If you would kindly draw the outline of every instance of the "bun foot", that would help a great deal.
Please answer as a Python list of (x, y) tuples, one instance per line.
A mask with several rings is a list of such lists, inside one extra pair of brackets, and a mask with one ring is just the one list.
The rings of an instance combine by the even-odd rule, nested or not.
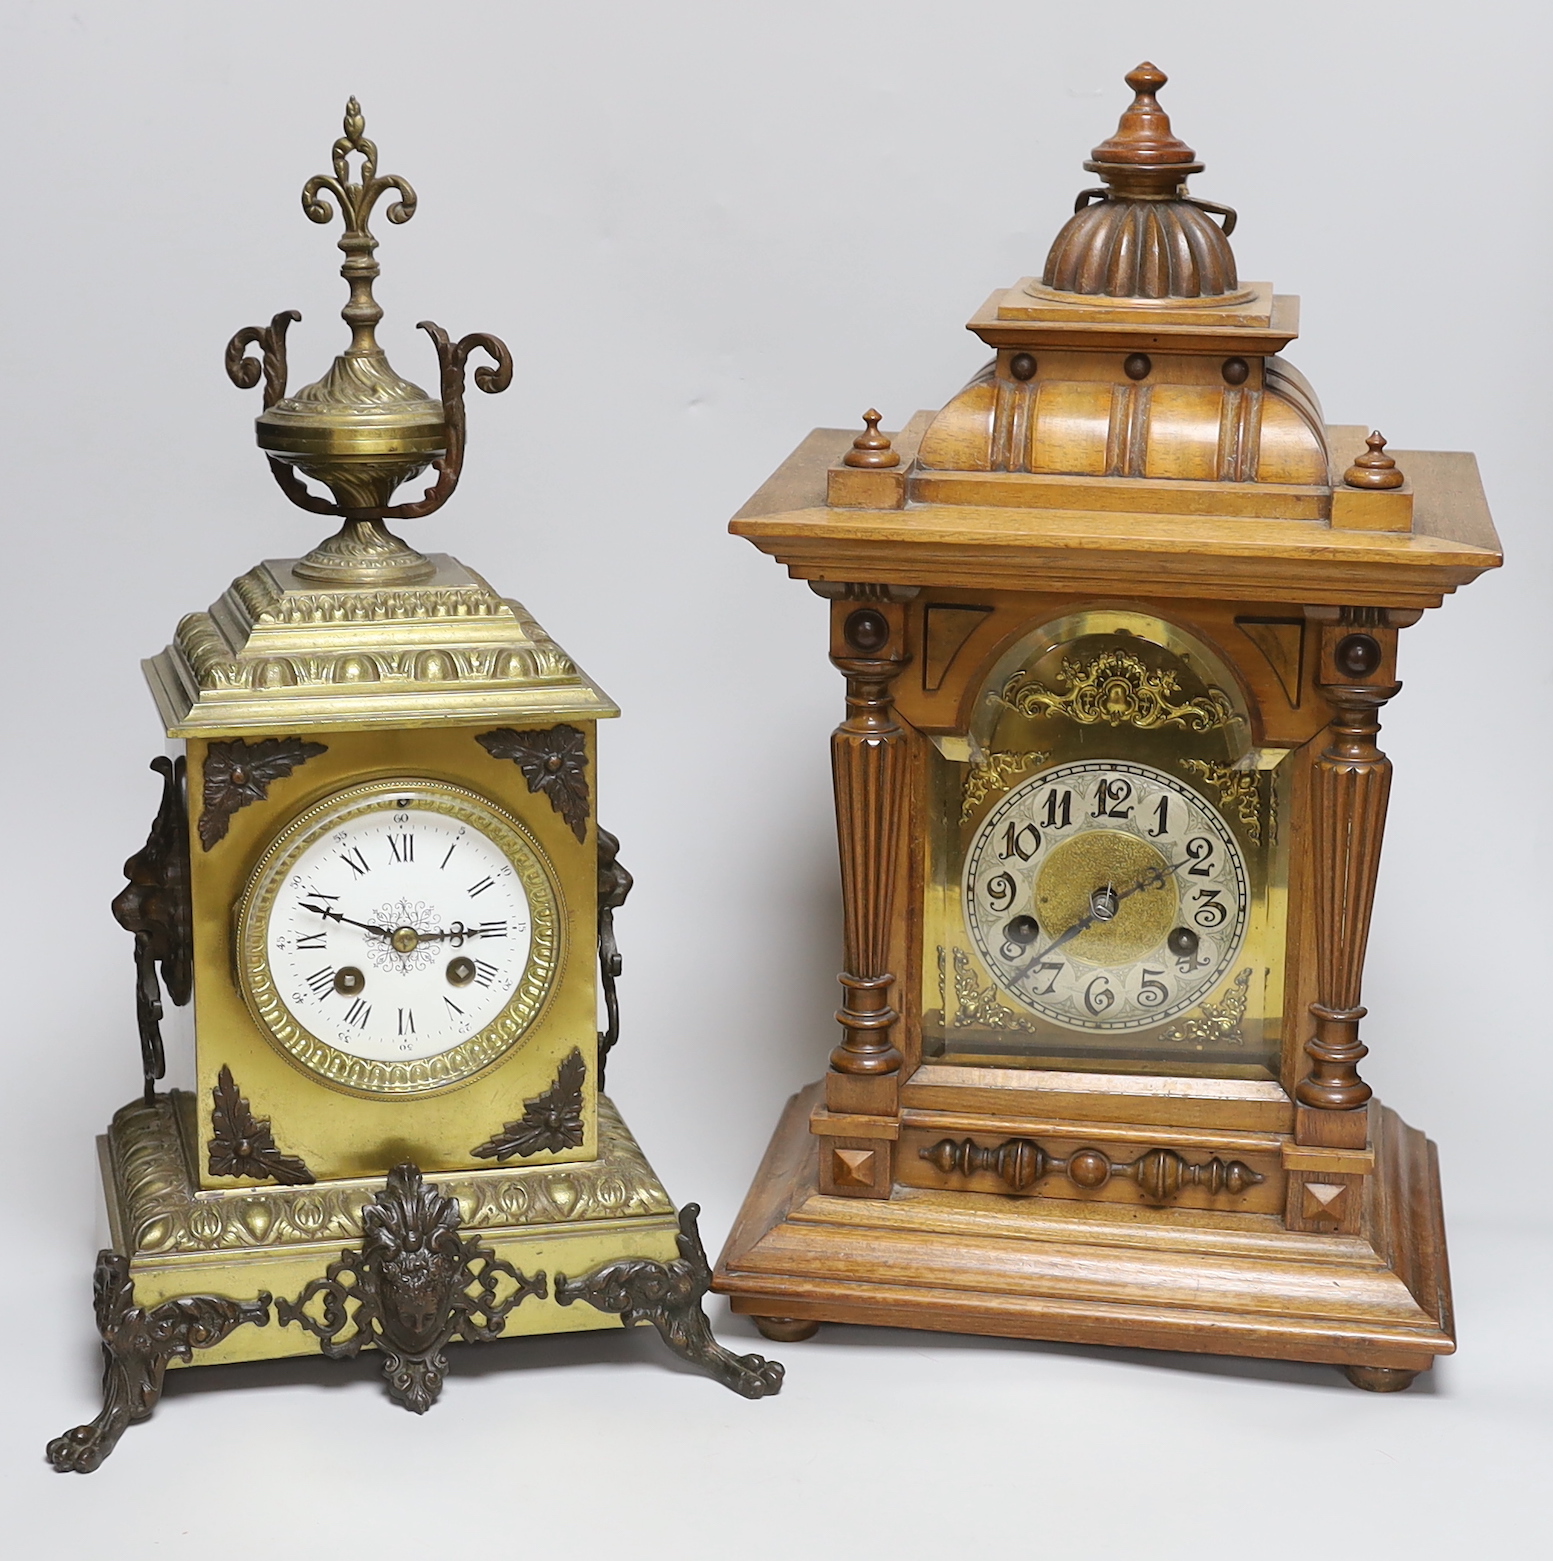
[(793, 1318), (752, 1315), (751, 1320), (765, 1338), (778, 1342), (798, 1342), (813, 1337), (817, 1332), (820, 1325), (817, 1321)]
[(1387, 1393), (1403, 1391), (1411, 1385), (1418, 1374), (1417, 1371), (1370, 1366), (1355, 1365), (1342, 1368), (1349, 1381), (1358, 1387), (1373, 1392)]

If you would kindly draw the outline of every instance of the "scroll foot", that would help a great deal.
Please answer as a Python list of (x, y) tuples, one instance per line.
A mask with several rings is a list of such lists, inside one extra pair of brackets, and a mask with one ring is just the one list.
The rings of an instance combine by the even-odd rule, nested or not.
[(620, 1316), (627, 1327), (649, 1321), (676, 1354), (742, 1396), (753, 1400), (780, 1392), (785, 1368), (756, 1354), (737, 1355), (715, 1341), (701, 1303), (710, 1286), (711, 1272), (697, 1229), (699, 1207), (691, 1203), (679, 1213), (678, 1259), (667, 1263), (646, 1259), (619, 1260), (605, 1265), (580, 1280), (556, 1274), (554, 1297), (563, 1306), (581, 1300), (601, 1311)]
[(149, 1417), (161, 1396), (166, 1368), (172, 1359), (189, 1360), (194, 1350), (216, 1345), (241, 1324), (267, 1325), (272, 1301), (267, 1292), (248, 1302), (204, 1295), (175, 1297), (149, 1309), (136, 1306), (127, 1257), (106, 1249), (99, 1253), (94, 1280), (94, 1304), (104, 1352), (104, 1405), (98, 1417), (49, 1441), (45, 1455), (56, 1471), (88, 1473), (99, 1467), (129, 1425)]

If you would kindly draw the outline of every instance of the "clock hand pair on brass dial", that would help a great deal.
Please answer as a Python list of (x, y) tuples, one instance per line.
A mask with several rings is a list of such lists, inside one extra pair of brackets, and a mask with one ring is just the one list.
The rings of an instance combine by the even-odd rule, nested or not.
[(1055, 951), (1099, 922), (1114, 919), (1121, 901), (1147, 888), (1160, 887), (1194, 859), (1186, 856), (1180, 862), (1150, 867), (1131, 885), (1120, 891), (1108, 884), (1105, 893), (1109, 908), (1105, 914), (1093, 908), (1089, 914), (1081, 918), (1039, 953), (1031, 958), (1011, 979), (1016, 983), (1031, 970), (1037, 967)]
[[(321, 915), (326, 919), (354, 926), (386, 939), (395, 945), (402, 934), (413, 934), (412, 948), (422, 942), (453, 939), (460, 940), (479, 937), (482, 932), (477, 928), (465, 928), (460, 924), (449, 930), (427, 931), (407, 927), (391, 928), (356, 920), (331, 909), (302, 901), (300, 909)], [(410, 952), (408, 948), (400, 952)]]

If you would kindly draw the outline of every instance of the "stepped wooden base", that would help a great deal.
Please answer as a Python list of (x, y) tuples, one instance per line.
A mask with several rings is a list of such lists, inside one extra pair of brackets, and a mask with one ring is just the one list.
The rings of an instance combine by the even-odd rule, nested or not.
[(1373, 1107), (1376, 1162), (1358, 1235), (1290, 1233), (1277, 1216), (1123, 1207), (1067, 1198), (1011, 1198), (896, 1187), (890, 1199), (825, 1196), (817, 1190), (817, 1142), (809, 1132), (809, 1115), (822, 1096), (818, 1083), (790, 1100), (714, 1274), (713, 1285), (739, 1311), (796, 1338), (803, 1323), (829, 1321), (1329, 1363), (1344, 1368), (1359, 1387), (1393, 1391), (1455, 1348), (1435, 1146), (1386, 1108)]

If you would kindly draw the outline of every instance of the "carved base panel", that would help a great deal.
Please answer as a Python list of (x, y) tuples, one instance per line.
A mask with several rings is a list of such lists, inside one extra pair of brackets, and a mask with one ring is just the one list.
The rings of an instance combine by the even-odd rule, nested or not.
[(96, 1418), (52, 1439), (46, 1457), (60, 1471), (91, 1472), (107, 1457), (128, 1425), (151, 1416), (169, 1368), (321, 1353), (334, 1360), (376, 1350), (390, 1400), (418, 1414), (433, 1406), (442, 1390), (449, 1343), (650, 1323), (672, 1351), (747, 1399), (768, 1396), (781, 1388), (782, 1366), (757, 1355), (737, 1355), (716, 1343), (702, 1307), (712, 1276), (696, 1227), (696, 1206), (677, 1211), (606, 1097), (599, 1097), (600, 1159), (592, 1162), (424, 1175), (408, 1161), (374, 1180), (200, 1192), (187, 1101), (161, 1095), (120, 1110), (100, 1145), (114, 1246), (98, 1256), (95, 1309), (105, 1357), (103, 1406)]
[[(1455, 1348), (1435, 1148), (1388, 1109), (1374, 1107), (1375, 1173), (1361, 1181), (1362, 1210), (1357, 1234), (1290, 1232), (1278, 1213), (1011, 1196), (991, 1166), (950, 1167), (952, 1186), (897, 1186), (889, 1200), (827, 1196), (819, 1189), (818, 1158), (830, 1145), (808, 1131), (818, 1085), (790, 1102), (716, 1269), (713, 1285), (738, 1312), (795, 1327), (806, 1321), (832, 1321), (1307, 1361), (1415, 1374)], [(965, 1153), (953, 1143), (940, 1154), (946, 1162)], [(902, 1136), (900, 1166), (916, 1154)]]

